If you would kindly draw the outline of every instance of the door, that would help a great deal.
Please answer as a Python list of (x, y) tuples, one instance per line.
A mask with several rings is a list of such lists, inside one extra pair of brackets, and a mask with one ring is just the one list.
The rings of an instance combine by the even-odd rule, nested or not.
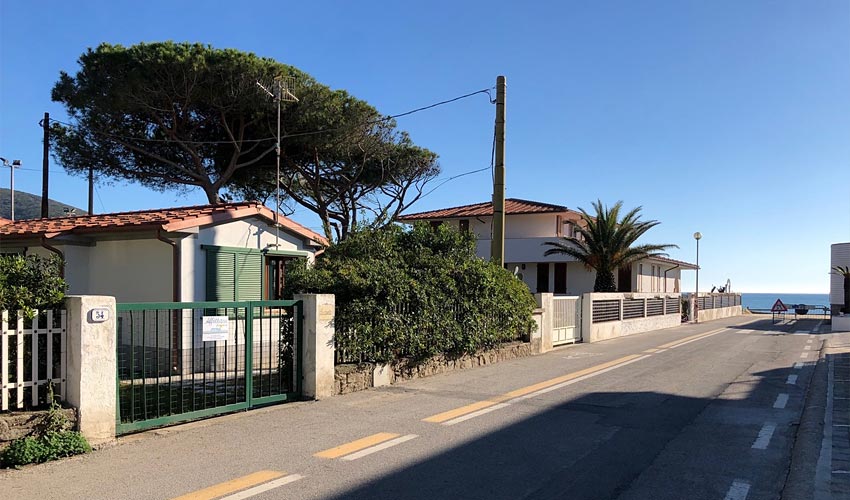
[(629, 264), (628, 266), (622, 267), (618, 269), (618, 292), (632, 292), (631, 281), (632, 268)]
[(555, 294), (566, 294), (567, 286), (567, 263), (560, 262), (555, 264), (554, 269), (555, 273), (554, 280), (554, 290), (553, 290)]

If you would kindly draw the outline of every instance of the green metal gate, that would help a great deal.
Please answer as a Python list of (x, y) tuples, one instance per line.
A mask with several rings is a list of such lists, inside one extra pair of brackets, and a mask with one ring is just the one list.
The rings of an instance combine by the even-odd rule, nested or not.
[(251, 301), (245, 302), (128, 303), (117, 305), (117, 374), (118, 404), (117, 433), (122, 434), (293, 399), (301, 394), (301, 358), (303, 306), (302, 301)]

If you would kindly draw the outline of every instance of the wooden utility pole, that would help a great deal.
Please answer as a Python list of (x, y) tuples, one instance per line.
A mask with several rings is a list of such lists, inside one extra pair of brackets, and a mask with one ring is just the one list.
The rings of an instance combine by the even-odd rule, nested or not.
[(49, 217), (49, 149), (50, 139), (49, 135), (50, 125), (49, 113), (45, 112), (42, 122), (43, 130), (43, 175), (42, 184), (41, 207), (41, 218), (45, 218)]
[(491, 261), (501, 266), (504, 266), (504, 240), (505, 218), (505, 112), (506, 90), (506, 80), (504, 76), (498, 76), (496, 87), (495, 151), (494, 179), (493, 194), (493, 226), (491, 246)]

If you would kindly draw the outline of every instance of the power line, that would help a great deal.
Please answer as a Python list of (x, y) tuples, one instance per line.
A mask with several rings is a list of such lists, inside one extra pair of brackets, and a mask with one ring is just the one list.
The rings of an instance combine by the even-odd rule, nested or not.
[(418, 199), (421, 199), (426, 197), (432, 193), (437, 189), (450, 181), (458, 178), (492, 169), (492, 166), (482, 168), (466, 172), (450, 177), (446, 179), (424, 194)]
[[(328, 133), (360, 125), (372, 125), (382, 123), (393, 119), (410, 115), (454, 102), (471, 97), (478, 94), (486, 94), (491, 104), (494, 102), (490, 93), (493, 87), (476, 91), (394, 115), (388, 115), (379, 119), (366, 121), (358, 124), (283, 135), (281, 139), (307, 136)], [(96, 129), (90, 129), (93, 133), (116, 139), (145, 142), (166, 143), (177, 142), (171, 139), (158, 139), (118, 135)], [(211, 144), (233, 144), (231, 140), (215, 141), (197, 141), (185, 140), (181, 142), (194, 145)], [(276, 141), (276, 136), (258, 139), (243, 139), (241, 143), (256, 143), (268, 141)], [(49, 122), (54, 122), (73, 129), (80, 129), (77, 125), (51, 118)]]

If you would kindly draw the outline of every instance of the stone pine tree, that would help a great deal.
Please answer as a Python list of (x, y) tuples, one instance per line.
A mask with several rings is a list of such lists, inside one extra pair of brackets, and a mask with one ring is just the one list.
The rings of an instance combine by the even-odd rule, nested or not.
[(396, 129), (396, 123), (380, 114), (374, 107), (342, 90), (333, 90), (294, 67), (233, 49), (218, 49), (202, 44), (158, 42), (128, 46), (103, 44), (81, 55), (77, 74), (62, 73), (52, 92), (53, 100), (64, 105), (71, 123), (52, 123), (52, 152), (59, 162), (72, 174), (86, 175), (92, 167), (99, 179), (132, 181), (157, 190), (203, 189), (210, 203), (219, 203), (224, 195), (264, 200), (275, 190), (276, 107), (256, 82), (270, 83), (278, 76), (289, 77), (294, 83), (290, 91), (300, 99), (286, 104), (283, 111), (280, 184), (284, 194), (318, 215), (329, 238), (334, 227), (342, 238), (361, 212), (388, 221), (422, 195), (423, 186), (440, 172), (436, 154), (415, 145), (407, 134)]
[(576, 227), (576, 236), (567, 236), (556, 242), (546, 242), (542, 245), (551, 247), (543, 253), (547, 256), (558, 254), (569, 255), (596, 272), (594, 292), (616, 292), (614, 273), (616, 269), (645, 258), (657, 256), (666, 256), (665, 250), (678, 247), (672, 244), (645, 244), (635, 245), (636, 241), (660, 222), (653, 220), (644, 221), (640, 219), (641, 207), (635, 208), (621, 216), (622, 200), (608, 208), (598, 200), (593, 205), (595, 216), (580, 208), (582, 222)]

